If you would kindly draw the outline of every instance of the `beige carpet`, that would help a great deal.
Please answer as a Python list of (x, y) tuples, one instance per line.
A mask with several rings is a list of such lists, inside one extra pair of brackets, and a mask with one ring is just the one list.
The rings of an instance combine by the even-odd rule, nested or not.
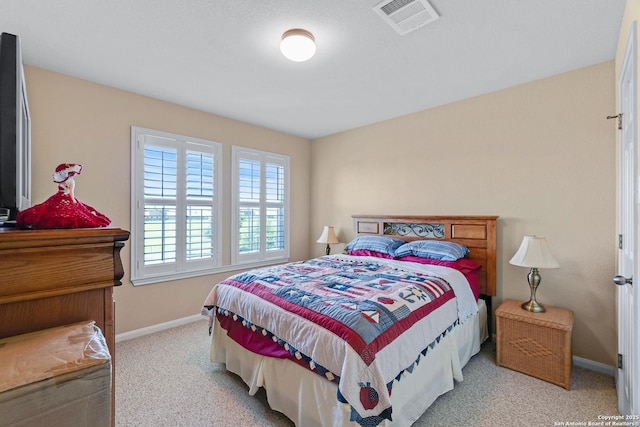
[[(210, 341), (205, 320), (116, 344), (116, 426), (294, 426), (287, 418), (269, 408), (262, 390), (255, 396), (249, 396), (245, 384), (236, 376), (225, 371), (224, 366), (210, 363), (208, 359)], [(473, 357), (463, 371), (464, 381), (457, 384), (454, 390), (440, 397), (414, 425), (418, 427), (445, 426), (557, 426), (600, 421), (599, 415), (617, 415), (617, 399), (613, 377), (580, 368), (574, 368), (571, 391), (495, 365), (495, 345), (486, 342), (479, 354)]]

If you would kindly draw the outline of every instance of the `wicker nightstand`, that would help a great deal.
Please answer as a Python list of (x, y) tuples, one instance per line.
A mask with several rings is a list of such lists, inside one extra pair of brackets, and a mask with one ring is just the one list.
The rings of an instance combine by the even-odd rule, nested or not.
[(511, 300), (505, 300), (495, 312), (497, 329), (497, 351), (496, 356), (497, 364), (535, 377), (563, 387), (569, 391), (571, 384), (572, 356), (571, 347), (571, 340), (573, 321), (573, 311), (552, 307), (546, 307), (546, 313), (532, 313), (521, 308), (521, 301)]

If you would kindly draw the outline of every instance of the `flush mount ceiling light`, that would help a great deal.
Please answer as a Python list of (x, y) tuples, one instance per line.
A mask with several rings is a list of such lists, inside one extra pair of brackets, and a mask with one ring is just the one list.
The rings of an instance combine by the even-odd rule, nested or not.
[(314, 55), (316, 50), (315, 39), (311, 33), (302, 29), (292, 29), (285, 32), (282, 36), (282, 40), (280, 46), (281, 51), (286, 58), (295, 62), (302, 62), (308, 60)]

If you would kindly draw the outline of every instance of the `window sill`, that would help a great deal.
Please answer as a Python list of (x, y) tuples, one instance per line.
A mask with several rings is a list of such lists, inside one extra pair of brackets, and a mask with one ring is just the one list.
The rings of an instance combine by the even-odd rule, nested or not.
[(209, 269), (181, 272), (151, 276), (140, 278), (131, 279), (131, 283), (135, 286), (139, 286), (167, 282), (202, 276), (230, 272), (239, 272), (249, 270), (255, 268), (280, 264), (288, 262), (290, 258), (279, 258), (266, 261), (262, 261), (222, 266)]

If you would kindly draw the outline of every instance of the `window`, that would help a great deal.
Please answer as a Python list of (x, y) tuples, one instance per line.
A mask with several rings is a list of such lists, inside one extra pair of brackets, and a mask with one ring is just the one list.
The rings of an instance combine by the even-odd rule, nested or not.
[(131, 133), (132, 153), (132, 264), (132, 280), (134, 284), (145, 284), (209, 273), (221, 263), (220, 200), (221, 144), (214, 142), (136, 127), (132, 127)]
[(232, 151), (233, 194), (232, 229), (237, 232), (232, 234), (232, 264), (276, 262), (286, 261), (289, 256), (289, 156), (242, 148), (233, 146)]

